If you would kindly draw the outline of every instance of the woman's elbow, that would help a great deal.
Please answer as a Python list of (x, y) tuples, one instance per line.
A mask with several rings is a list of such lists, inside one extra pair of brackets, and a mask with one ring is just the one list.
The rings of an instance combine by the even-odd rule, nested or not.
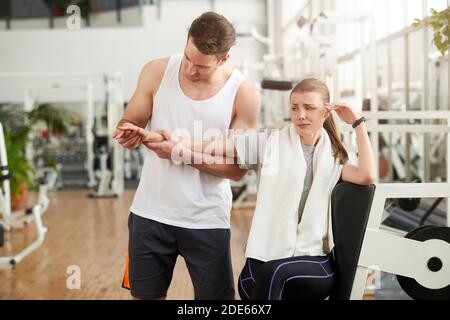
[(238, 169), (240, 170), (236, 170), (236, 172), (233, 172), (233, 173), (230, 178), (230, 179), (234, 181), (238, 181), (240, 180), (246, 175), (247, 171), (248, 170)]
[(361, 180), (361, 183), (359, 184), (364, 185), (369, 185), (374, 184), (376, 179), (375, 174), (367, 174), (369, 175), (365, 175)]

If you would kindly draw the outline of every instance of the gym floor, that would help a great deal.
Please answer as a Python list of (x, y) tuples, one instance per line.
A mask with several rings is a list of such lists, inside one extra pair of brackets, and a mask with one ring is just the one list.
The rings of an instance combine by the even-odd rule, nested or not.
[[(121, 287), (128, 241), (127, 218), (134, 191), (128, 189), (120, 198), (110, 199), (91, 199), (87, 197), (88, 191), (69, 190), (49, 194), (51, 202), (48, 210), (43, 217), (44, 224), (49, 230), (42, 246), (23, 260), (12, 270), (0, 270), (0, 299), (131, 299), (129, 291)], [(233, 210), (231, 217), (232, 230), (231, 247), (235, 283), (245, 262), (243, 246), (249, 231), (253, 210)], [(191, 281), (183, 259), (178, 259), (167, 299), (194, 299)], [(34, 229), (29, 226), (6, 235), (8, 245), (1, 249), (0, 253), (5, 254), (10, 250), (17, 252), (34, 238)], [(67, 268), (73, 265), (79, 266), (81, 271), (81, 289), (67, 289), (66, 282), (68, 277)], [(31, 197), (30, 204), (36, 199)], [(236, 298), (239, 298), (236, 289)]]
[[(129, 214), (128, 210), (134, 194), (134, 190), (127, 190), (120, 198), (89, 199), (87, 190), (66, 190), (48, 193), (51, 201), (48, 211), (43, 215), (43, 223), (49, 230), (42, 245), (11, 270), (0, 270), (0, 299), (30, 299), (65, 300), (69, 299), (88, 300), (100, 300), (131, 299), (129, 291), (121, 287), (128, 241), (127, 219)], [(245, 263), (243, 247), (249, 232), (254, 209), (233, 209), (231, 215), (231, 250), (235, 284), (236, 289), (239, 274)], [(194, 298), (193, 287), (183, 258), (179, 257), (175, 269), (171, 285), (166, 299), (173, 300), (190, 300)], [(0, 251), (4, 255), (18, 252), (35, 238), (35, 229), (31, 225), (6, 234), (7, 243)], [(402, 290), (388, 277), (383, 277), (382, 286), (389, 289), (377, 292), (375, 296), (365, 295), (364, 300), (379, 299), (409, 299), (405, 294), (401, 295)], [(79, 266), (81, 273), (81, 289), (71, 289), (67, 288), (68, 270), (69, 266)], [(38, 195), (32, 193), (29, 202), (34, 203)], [(235, 299), (240, 299), (237, 290)]]

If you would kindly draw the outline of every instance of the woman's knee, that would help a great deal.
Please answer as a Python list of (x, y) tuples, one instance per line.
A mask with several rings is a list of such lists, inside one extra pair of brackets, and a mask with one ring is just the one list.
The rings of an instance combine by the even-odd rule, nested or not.
[(326, 278), (295, 278), (285, 282), (283, 286), (282, 298), (286, 300), (323, 300), (327, 298), (331, 293), (333, 289), (334, 282), (334, 278), (335, 277), (331, 276)]
[(238, 291), (240, 296), (242, 300), (249, 300), (252, 294), (253, 290), (255, 286), (255, 275), (259, 268), (259, 266), (263, 263), (258, 261), (250, 259), (247, 259), (246, 263), (243, 268), (239, 276), (238, 281)]
[(268, 261), (261, 266), (256, 277), (256, 291), (261, 291), (258, 289), (264, 289), (271, 298), (276, 299), (324, 299), (329, 296), (333, 288), (334, 278), (331, 267), (326, 263), (322, 262), (323, 258), (317, 259), (306, 257), (298, 257), (288, 259)]

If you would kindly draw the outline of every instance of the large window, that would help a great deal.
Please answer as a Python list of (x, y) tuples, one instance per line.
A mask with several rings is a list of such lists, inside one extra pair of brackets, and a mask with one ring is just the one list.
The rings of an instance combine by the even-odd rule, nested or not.
[(416, 19), (422, 19), (423, 17), (423, 12), (424, 8), (423, 4), (423, 0), (406, 0), (405, 3), (407, 16), (405, 17), (407, 18), (406, 25), (411, 25), (414, 21)]
[[(423, 19), (424, 14), (428, 14), (431, 8), (440, 11), (446, 9), (449, 0), (379, 0), (375, 1), (365, 0), (311, 0), (314, 19), (322, 11), (335, 13), (336, 17), (328, 19), (338, 23), (332, 23), (327, 26), (332, 28), (322, 28), (322, 34), (332, 46), (329, 50), (334, 50), (341, 62), (337, 69), (339, 93), (346, 99), (354, 99), (358, 106), (363, 98), (367, 98), (372, 88), (370, 75), (373, 70), (370, 65), (376, 62), (379, 104), (378, 109), (383, 110), (417, 110), (438, 109), (449, 110), (448, 87), (448, 59), (441, 59), (436, 49), (431, 43), (433, 38), (431, 29), (428, 38), (424, 40), (424, 30), (420, 28), (416, 30), (411, 28), (415, 19)], [(347, 21), (356, 14), (374, 12), (375, 31), (377, 42), (377, 61), (372, 61), (370, 56), (361, 55), (359, 51), (363, 48), (361, 35), (364, 34), (364, 39), (367, 45), (370, 39), (369, 24), (366, 22), (366, 30), (362, 29), (360, 23)], [(430, 46), (430, 52), (425, 56), (427, 49), (425, 45)]]
[(393, 0), (375, 0), (377, 1), (373, 1), (374, 8), (374, 16), (376, 27), (376, 35), (377, 39), (380, 39), (384, 37), (388, 34), (390, 29), (389, 22), (389, 18), (391, 14), (387, 9), (388, 3), (392, 1)]
[(441, 11), (445, 9), (450, 5), (448, 0), (427, 0), (427, 6), (428, 4), (427, 13), (428, 15), (429, 13), (432, 8), (438, 11)]
[[(388, 1), (388, 5), (386, 9), (389, 13), (388, 20), (389, 28), (388, 33), (393, 33), (399, 31), (405, 27), (406, 23), (405, 14), (406, 10), (405, 9), (405, 5), (406, 1), (402, 0), (396, 0), (392, 1)], [(386, 23), (386, 19), (377, 21), (377, 23)]]
[[(431, 110), (449, 110), (449, 97), (448, 86), (449, 76), (448, 57), (446, 58), (442, 57), (441, 53), (434, 47), (436, 46), (431, 46), (431, 50), (428, 61), (429, 65), (429, 89), (430, 101), (428, 101)], [(432, 39), (432, 32), (430, 29), (429, 34), (429, 38)]]
[(403, 37), (395, 39), (391, 43), (391, 65), (392, 87), (391, 106), (392, 110), (401, 111), (406, 110), (405, 77), (405, 41)]
[(424, 83), (423, 79), (424, 69), (424, 51), (423, 30), (420, 29), (414, 32), (409, 35), (409, 46), (408, 50), (409, 58), (409, 110), (418, 110), (427, 109), (427, 107), (422, 104), (425, 103), (422, 98), (424, 93)]
[(390, 94), (389, 83), (390, 79), (389, 70), (389, 53), (388, 49), (389, 49), (387, 44), (377, 47), (377, 75), (378, 97), (378, 101), (379, 105), (378, 109), (382, 111), (388, 110), (390, 103)]

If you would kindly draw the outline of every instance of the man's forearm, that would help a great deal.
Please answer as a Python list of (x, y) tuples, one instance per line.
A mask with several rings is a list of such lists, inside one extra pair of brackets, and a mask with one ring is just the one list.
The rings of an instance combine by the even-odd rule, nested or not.
[(239, 180), (243, 178), (247, 171), (248, 170), (241, 169), (235, 164), (210, 164), (212, 165), (204, 164), (191, 164), (189, 165), (201, 171), (221, 178), (235, 180), (235, 181)]

